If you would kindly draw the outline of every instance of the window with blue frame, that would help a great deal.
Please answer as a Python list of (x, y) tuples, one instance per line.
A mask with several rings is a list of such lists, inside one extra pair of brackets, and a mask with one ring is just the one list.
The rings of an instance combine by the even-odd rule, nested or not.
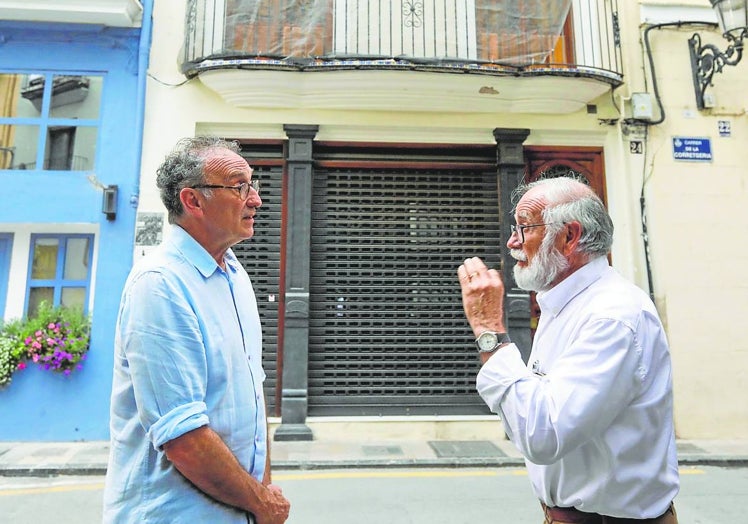
[(0, 169), (23, 170), (89, 171), (94, 169), (99, 125), (103, 76), (94, 75), (48, 72), (0, 72)]
[(41, 301), (45, 301), (50, 304), (81, 308), (86, 312), (90, 286), (94, 235), (90, 234), (36, 234), (31, 236), (31, 242), (29, 262), (29, 275), (26, 302), (26, 314), (31, 317), (35, 314)]

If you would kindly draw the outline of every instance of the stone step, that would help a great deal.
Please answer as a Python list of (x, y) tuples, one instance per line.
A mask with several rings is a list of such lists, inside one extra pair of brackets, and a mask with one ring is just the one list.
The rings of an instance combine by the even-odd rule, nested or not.
[[(311, 430), (315, 440), (336, 441), (347, 440), (360, 442), (396, 440), (456, 440), (460, 441), (475, 440), (506, 440), (501, 420), (496, 416), (419, 416), (333, 417), (307, 417), (306, 426)], [(269, 418), (271, 434), (275, 432), (281, 422), (280, 418)]]

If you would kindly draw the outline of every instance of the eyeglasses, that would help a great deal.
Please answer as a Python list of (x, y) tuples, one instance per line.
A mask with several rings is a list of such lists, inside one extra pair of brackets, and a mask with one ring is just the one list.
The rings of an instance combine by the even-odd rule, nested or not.
[(530, 228), (555, 224), (555, 221), (550, 223), (525, 224), (511, 224), (510, 227), (512, 235), (516, 233), (522, 245), (525, 241), (524, 230)]
[(248, 183), (244, 182), (235, 186), (204, 184), (191, 186), (192, 189), (229, 189), (236, 190), (242, 200), (247, 200), (250, 193), (250, 189), (254, 190), (259, 196), (260, 190), (260, 179), (253, 179)]

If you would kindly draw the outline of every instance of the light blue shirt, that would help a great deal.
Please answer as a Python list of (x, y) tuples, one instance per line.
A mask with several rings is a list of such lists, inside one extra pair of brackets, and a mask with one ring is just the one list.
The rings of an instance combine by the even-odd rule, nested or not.
[(247, 274), (230, 249), (225, 255), (226, 271), (222, 270), (208, 252), (180, 227), (172, 226), (163, 245), (133, 268), (124, 288), (117, 325), (110, 423), (111, 445), (104, 497), (104, 523), (247, 523), (247, 513), (217, 502), (201, 492), (182, 476), (165, 456), (162, 445), (192, 430), (207, 425), (220, 436), (246, 470), (259, 482), (263, 478), (267, 453), (267, 425), (262, 385), (265, 377), (261, 364), (261, 328), (254, 292)]

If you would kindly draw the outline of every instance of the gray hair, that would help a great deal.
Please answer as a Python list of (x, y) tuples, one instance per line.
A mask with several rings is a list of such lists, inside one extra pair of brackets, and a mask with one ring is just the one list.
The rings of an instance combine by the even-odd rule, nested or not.
[(240, 150), (238, 143), (211, 136), (195, 136), (181, 139), (167, 156), (157, 171), (156, 184), (160, 191), (160, 197), (167, 210), (169, 223), (175, 223), (184, 212), (179, 196), (182, 189), (206, 182), (204, 168), (206, 160), (206, 152), (215, 149), (226, 149), (238, 154)]
[(578, 252), (588, 255), (590, 259), (607, 255), (612, 247), (614, 225), (601, 199), (586, 184), (582, 179), (564, 177), (541, 179), (531, 183), (518, 186), (512, 194), (512, 201), (516, 204), (525, 193), (535, 187), (542, 187), (547, 204), (542, 213), (543, 222), (549, 223), (546, 230), (546, 235), (555, 235), (563, 229), (563, 222), (578, 221), (582, 227), (582, 233), (578, 246)]

